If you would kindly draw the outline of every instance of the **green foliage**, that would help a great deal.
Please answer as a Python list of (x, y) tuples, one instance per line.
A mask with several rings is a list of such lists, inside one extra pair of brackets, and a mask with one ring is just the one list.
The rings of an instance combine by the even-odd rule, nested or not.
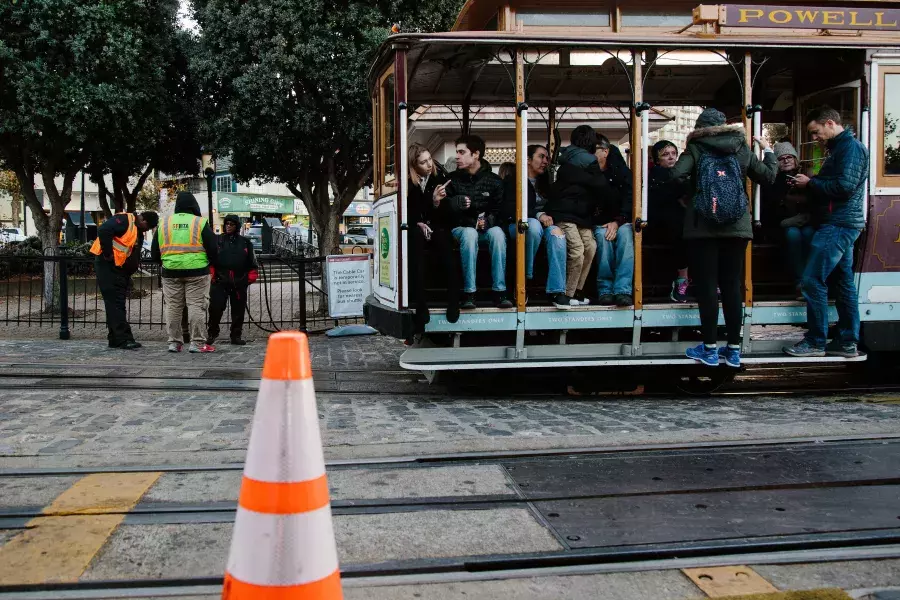
[[(31, 0), (15, 3), (0, 3), (0, 160), (17, 174), (43, 240), (52, 241), (59, 230), (75, 173), (90, 161), (92, 173), (112, 172), (117, 175), (117, 187), (142, 171), (153, 157), (166, 156), (170, 163), (183, 157), (174, 142), (192, 139), (184, 119), (196, 121), (192, 111), (184, 109), (194, 101), (187, 89), (187, 56), (191, 41), (175, 34), (178, 0), (119, 0), (101, 3), (94, 0)], [(33, 192), (28, 191), (36, 174), (43, 174), (52, 211), (49, 219), (45, 217)], [(49, 181), (59, 174), (65, 175), (61, 190)]]
[[(366, 77), (378, 46), (387, 39), (392, 23), (401, 22), (404, 29), (444, 30), (451, 26), (462, 3), (435, 0), (343, 1), (306, 0), (195, 0), (197, 19), (203, 30), (200, 49), (192, 72), (203, 81), (206, 120), (200, 128), (219, 154), (227, 154), (232, 162), (232, 173), (241, 181), (277, 181), (287, 184), (305, 202), (317, 230), (335, 226), (334, 213), (340, 214), (371, 175), (371, 108)], [(329, 190), (335, 205), (331, 206)]]

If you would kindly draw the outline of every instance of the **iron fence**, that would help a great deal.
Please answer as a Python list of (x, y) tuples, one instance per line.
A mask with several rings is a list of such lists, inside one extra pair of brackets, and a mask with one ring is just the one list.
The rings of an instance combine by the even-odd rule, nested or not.
[[(52, 256), (0, 256), (0, 324), (33, 327), (60, 327), (60, 337), (66, 338), (72, 329), (95, 327), (105, 328), (105, 309), (95, 276), (93, 257), (56, 255)], [(335, 325), (362, 321), (355, 319), (331, 319), (327, 313), (327, 289), (323, 278), (325, 258), (259, 255), (259, 280), (249, 288), (245, 325), (270, 332), (288, 329), (308, 331), (322, 331)], [(144, 259), (134, 276), (127, 297), (127, 315), (132, 328), (165, 328), (166, 308), (161, 288), (160, 265)], [(230, 311), (226, 311), (222, 324), (227, 328), (231, 321)]]

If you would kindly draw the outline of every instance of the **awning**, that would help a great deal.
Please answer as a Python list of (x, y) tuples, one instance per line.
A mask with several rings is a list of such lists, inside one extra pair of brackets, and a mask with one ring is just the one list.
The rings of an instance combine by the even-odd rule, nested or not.
[[(67, 221), (77, 226), (81, 226), (81, 215), (80, 210), (76, 212), (67, 212)], [(96, 225), (94, 221), (90, 212), (86, 211), (85, 213), (85, 223), (87, 226)]]

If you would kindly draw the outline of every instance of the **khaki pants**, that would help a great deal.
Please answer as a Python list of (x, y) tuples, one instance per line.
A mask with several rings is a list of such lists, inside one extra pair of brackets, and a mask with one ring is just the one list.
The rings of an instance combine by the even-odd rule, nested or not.
[(166, 307), (166, 326), (169, 342), (182, 343), (182, 324), (183, 306), (187, 306), (191, 338), (191, 342), (195, 344), (206, 344), (206, 333), (207, 313), (209, 302), (210, 279), (209, 275), (195, 277), (173, 278), (162, 278), (162, 285), (164, 300)]
[(582, 290), (584, 286), (597, 249), (592, 228), (580, 227), (572, 223), (555, 223), (562, 230), (566, 237), (567, 259), (566, 295), (572, 297), (577, 290)]

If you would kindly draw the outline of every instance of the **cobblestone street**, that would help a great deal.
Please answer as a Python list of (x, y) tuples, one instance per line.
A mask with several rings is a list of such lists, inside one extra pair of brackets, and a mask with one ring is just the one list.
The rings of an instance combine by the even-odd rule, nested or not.
[[(342, 459), (482, 450), (508, 450), (830, 436), (892, 433), (900, 416), (900, 405), (891, 394), (873, 394), (858, 402), (856, 396), (798, 397), (725, 395), (708, 398), (646, 396), (573, 398), (560, 394), (506, 397), (501, 377), (486, 389), (454, 393), (439, 385), (430, 386), (417, 374), (396, 372), (403, 345), (381, 336), (341, 338), (311, 337), (310, 342), (314, 372), (321, 379), (317, 396), (327, 457)], [(216, 354), (201, 355), (166, 353), (163, 344), (151, 343), (136, 353), (108, 350), (97, 340), (53, 343), (0, 341), (0, 369), (15, 369), (19, 377), (5, 390), (0, 416), (0, 466), (94, 465), (122, 461), (135, 464), (242, 462), (256, 399), (255, 380), (264, 355), (263, 342), (241, 347), (222, 345)], [(91, 386), (91, 375), (110, 377), (125, 370), (141, 378), (116, 380), (115, 390), (78, 389), (75, 384)], [(134, 389), (152, 378), (177, 377), (186, 378), (188, 390)], [(44, 388), (43, 372), (50, 364), (58, 375), (80, 376), (54, 389), (29, 389), (29, 384)], [(237, 376), (233, 387), (225, 380)]]

